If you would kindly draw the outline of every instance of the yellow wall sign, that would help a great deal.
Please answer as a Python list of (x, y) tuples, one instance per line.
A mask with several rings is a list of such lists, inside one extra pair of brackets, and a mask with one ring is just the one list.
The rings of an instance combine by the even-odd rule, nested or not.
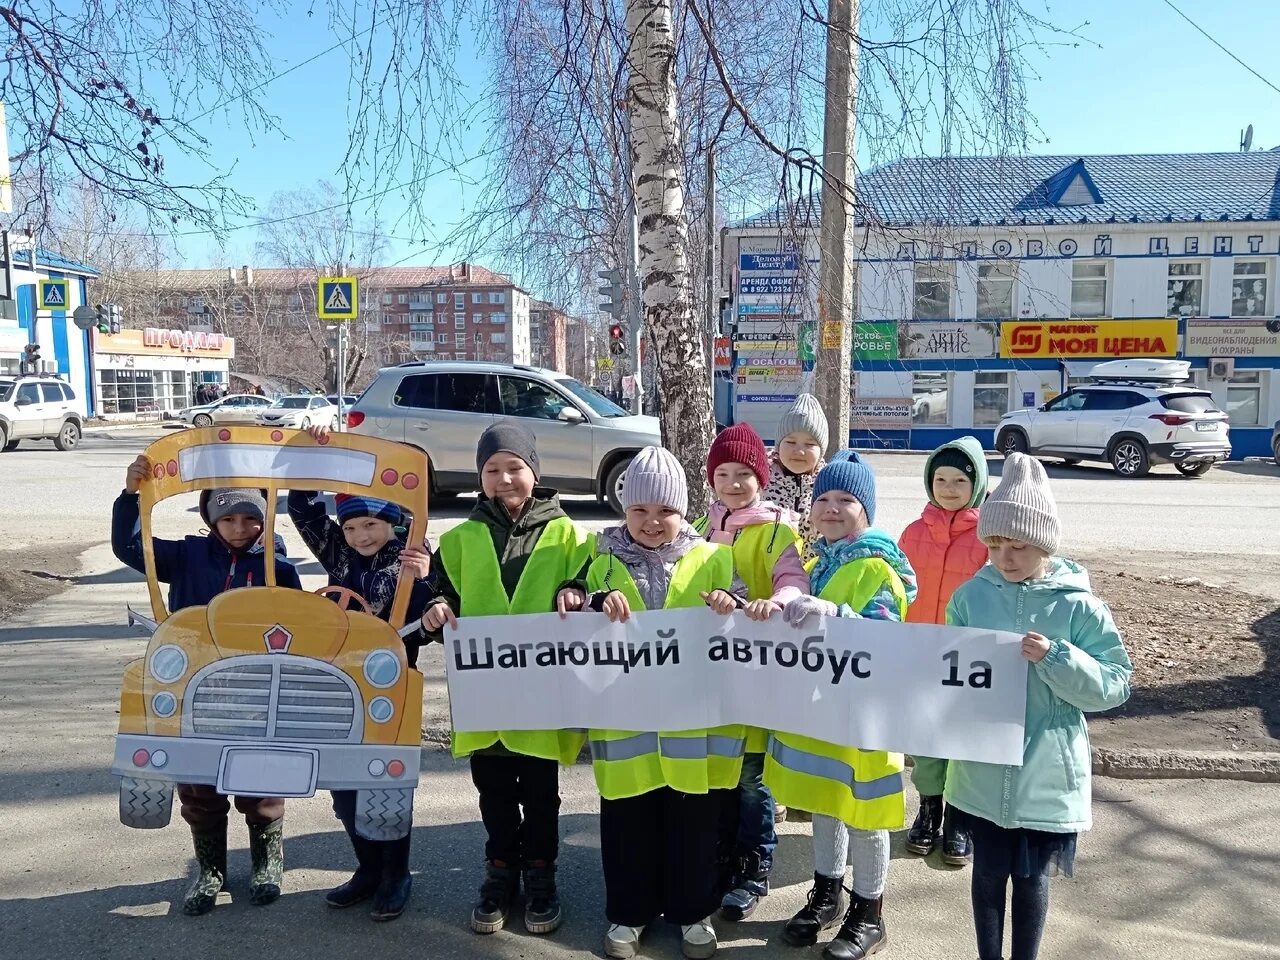
[(40, 278), (38, 282), (39, 296), (39, 310), (66, 310), (68, 306), (68, 283), (67, 279), (47, 278)]
[(1099, 319), (1092, 320), (1003, 321), (1000, 326), (1000, 357), (1010, 359), (1043, 358), (1171, 357), (1178, 353), (1177, 319)]
[(317, 309), (319, 318), (323, 320), (356, 320), (358, 308), (358, 280), (355, 276), (333, 277), (322, 277), (318, 280), (318, 292)]

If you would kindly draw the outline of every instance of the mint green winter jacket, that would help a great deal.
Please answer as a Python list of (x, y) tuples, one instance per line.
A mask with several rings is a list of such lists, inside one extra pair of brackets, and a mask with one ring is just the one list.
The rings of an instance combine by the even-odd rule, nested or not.
[(1091, 754), (1084, 713), (1107, 710), (1123, 704), (1129, 697), (1132, 665), (1107, 606), (1091, 592), (1087, 571), (1069, 559), (1053, 557), (1045, 578), (1020, 584), (1010, 583), (989, 563), (954, 593), (947, 610), (947, 624), (1041, 634), (1052, 642), (1048, 655), (1028, 670), (1023, 762), (1021, 767), (965, 761), (950, 761), (945, 790), (945, 802), (1006, 828), (1027, 828), (1052, 832), (1077, 832), (1091, 828)]

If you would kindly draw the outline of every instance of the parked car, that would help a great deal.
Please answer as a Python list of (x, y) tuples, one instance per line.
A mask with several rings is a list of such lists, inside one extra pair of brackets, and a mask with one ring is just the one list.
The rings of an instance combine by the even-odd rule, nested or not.
[(83, 419), (77, 407), (75, 392), (69, 385), (56, 377), (37, 375), (0, 376), (0, 451), (12, 451), (23, 440), (52, 439), (57, 450), (66, 451), (76, 447), (82, 435)]
[[(356, 395), (342, 395), (342, 404), (344, 408), (353, 406), (358, 398)], [(329, 394), (326, 398), (330, 403), (336, 406), (338, 403), (338, 394)]]
[(514, 418), (525, 424), (536, 437), (543, 481), (564, 493), (594, 494), (621, 512), (620, 495), (627, 465), (642, 447), (661, 443), (658, 419), (632, 415), (596, 391), (565, 374), (531, 366), (462, 361), (415, 361), (383, 369), (347, 415), (347, 427), (355, 432), (406, 442), (427, 452), (432, 494), (439, 498), (477, 489), (475, 450), (478, 437), (497, 418)]
[(996, 446), (1006, 456), (1015, 451), (1062, 458), (1069, 466), (1087, 460), (1110, 462), (1117, 474), (1126, 477), (1144, 477), (1153, 464), (1171, 463), (1185, 476), (1202, 476), (1217, 462), (1227, 460), (1231, 452), (1228, 415), (1217, 407), (1210, 392), (1184, 384), (1190, 374), (1188, 361), (1128, 360), (1100, 363), (1090, 372), (1094, 383), (1080, 385), (1038, 407), (1005, 413), (997, 430)]
[(315, 424), (328, 426), (335, 430), (339, 427), (338, 408), (324, 397), (305, 395), (292, 395), (279, 398), (256, 413), (257, 423), (268, 426), (279, 426), (305, 429)]
[(204, 427), (219, 423), (242, 422), (254, 422), (258, 414), (271, 404), (271, 400), (264, 396), (248, 394), (227, 395), (212, 402), (190, 406), (179, 410), (175, 415), (177, 419), (197, 427)]

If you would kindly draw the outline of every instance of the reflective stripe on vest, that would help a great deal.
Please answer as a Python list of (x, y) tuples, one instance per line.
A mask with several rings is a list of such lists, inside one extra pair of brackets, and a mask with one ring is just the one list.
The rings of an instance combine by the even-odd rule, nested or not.
[(856, 801), (872, 801), (900, 793), (904, 790), (903, 773), (895, 772), (870, 781), (857, 781), (853, 767), (837, 759), (804, 751), (781, 742), (775, 737), (769, 737), (768, 751), (773, 760), (787, 769), (843, 784), (850, 788)]
[(746, 739), (712, 733), (702, 736), (679, 736), (661, 735), (655, 732), (644, 732), (620, 739), (608, 740), (592, 740), (590, 746), (593, 759), (607, 762), (631, 760), (655, 752), (668, 759), (691, 760), (705, 759), (711, 756), (733, 758), (742, 757)]

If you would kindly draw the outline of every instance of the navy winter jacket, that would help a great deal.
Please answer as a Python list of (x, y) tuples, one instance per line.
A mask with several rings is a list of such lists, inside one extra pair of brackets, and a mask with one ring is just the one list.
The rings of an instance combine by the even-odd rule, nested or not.
[[(152, 538), (158, 580), (170, 584), (168, 603), (170, 612), (193, 606), (208, 604), (217, 595), (231, 588), (266, 585), (265, 554), (260, 545), (243, 552), (234, 552), (212, 532), (205, 536), (188, 536), (178, 541)], [(114, 503), (112, 522), (112, 549), (118, 560), (139, 572), (145, 573), (138, 495), (123, 491)], [(277, 586), (302, 589), (297, 569), (278, 553), (275, 566)]]

